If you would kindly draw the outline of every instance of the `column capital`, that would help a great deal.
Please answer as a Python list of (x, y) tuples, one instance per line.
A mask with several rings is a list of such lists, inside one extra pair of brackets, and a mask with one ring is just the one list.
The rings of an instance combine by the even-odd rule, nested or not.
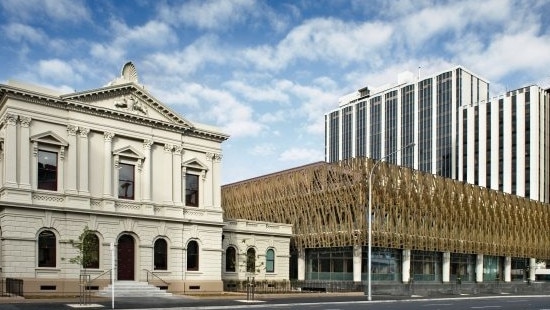
[(111, 142), (113, 137), (116, 135), (112, 132), (104, 132), (104, 138), (105, 142)]
[(77, 127), (79, 126), (73, 125), (69, 124), (71, 125), (67, 125), (67, 130), (69, 135), (72, 136), (76, 136), (76, 134), (79, 128)]
[(150, 150), (152, 145), (155, 142), (151, 139), (144, 139), (143, 142), (143, 148), (146, 150)]
[(19, 119), (21, 123), (22, 127), (28, 128), (30, 126), (31, 118), (32, 117), (24, 116), (20, 116)]
[(81, 138), (87, 138), (90, 131), (90, 130), (91, 129), (87, 128), (80, 127), (79, 130), (79, 134)]
[(183, 153), (183, 145), (174, 145), (174, 147), (173, 151), (175, 155), (182, 155)]
[(18, 117), (18, 115), (10, 113), (6, 113), (2, 121), (4, 122), (8, 125), (16, 125)]
[(174, 147), (173, 145), (169, 144), (165, 144), (164, 147), (164, 151), (168, 153), (171, 153)]

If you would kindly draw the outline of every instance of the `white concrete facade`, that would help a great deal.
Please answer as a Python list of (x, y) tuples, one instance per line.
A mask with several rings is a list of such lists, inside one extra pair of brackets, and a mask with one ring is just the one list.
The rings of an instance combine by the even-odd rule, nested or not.
[[(0, 86), (0, 225), (2, 239), (0, 243), (0, 263), (3, 277), (23, 278), (26, 293), (64, 294), (78, 292), (77, 283), (81, 267), (68, 261), (79, 253), (72, 243), (87, 226), (99, 239), (99, 266), (87, 269), (87, 273), (100, 277), (94, 285), (103, 286), (108, 282), (111, 265), (110, 243), (116, 246), (123, 237), (129, 240), (128, 253), (117, 252), (115, 279), (121, 276), (120, 269), (125, 268), (124, 278), (143, 282), (153, 273), (167, 283), (170, 291), (222, 291), (222, 235), (227, 224), (232, 234), (239, 234), (239, 228), (224, 222), (221, 201), (221, 143), (229, 137), (210, 126), (190, 122), (157, 100), (138, 83), (137, 72), (132, 62), (123, 67), (121, 76), (103, 88), (69, 94), (60, 94), (38, 87), (13, 82)], [(272, 246), (281, 257), (288, 256), (290, 237), (288, 230), (266, 230), (258, 240), (277, 240)], [(165, 242), (166, 267), (158, 268), (155, 263), (157, 252), (155, 245), (160, 238)], [(51, 252), (39, 245), (44, 232), (53, 236), (55, 250)], [(288, 259), (286, 265), (280, 265), (280, 278), (288, 278)], [(188, 252), (190, 244), (198, 247), (196, 255)], [(196, 266), (187, 262), (188, 257), (193, 257)], [(47, 180), (51, 188), (44, 189)], [(52, 179), (44, 179), (44, 172)], [(245, 229), (247, 235), (255, 234)], [(54, 166), (53, 172), (45, 171)]]

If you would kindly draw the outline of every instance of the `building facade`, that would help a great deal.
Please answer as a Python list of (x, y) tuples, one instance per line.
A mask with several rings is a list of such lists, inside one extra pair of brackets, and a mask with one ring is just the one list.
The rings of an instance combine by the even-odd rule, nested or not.
[[(144, 281), (149, 278), (162, 279), (170, 292), (201, 292), (222, 291), (222, 276), (245, 277), (246, 271), (223, 269), (225, 253), (224, 228), (229, 227), (227, 234), (253, 236), (254, 243), (248, 242), (240, 246), (241, 251), (256, 250), (255, 260), (270, 266), (269, 270), (261, 269), (258, 273), (269, 274), (278, 279), (288, 279), (284, 257), (288, 257), (289, 226), (270, 223), (270, 229), (257, 234), (248, 228), (241, 231), (241, 227), (267, 225), (238, 219), (225, 222), (221, 201), (221, 143), (229, 137), (213, 127), (191, 122), (157, 100), (138, 83), (137, 71), (133, 63), (127, 63), (118, 78), (102, 88), (68, 94), (61, 94), (39, 87), (13, 82), (0, 86), (0, 161), (0, 265), (3, 277), (23, 279), (25, 294), (71, 294), (79, 291), (79, 276), (83, 271), (94, 279), (92, 286), (103, 287), (112, 278), (117, 280)], [(79, 254), (75, 243), (86, 228), (92, 233), (89, 238), (94, 258), (83, 266), (70, 262)], [(237, 262), (248, 257), (236, 256)], [(115, 267), (110, 263), (114, 255)]]
[[(390, 154), (386, 161), (426, 172), (545, 202), (550, 202), (549, 189), (550, 146), (549, 141), (550, 98), (549, 91), (536, 86), (523, 87), (496, 98), (489, 99), (489, 82), (460, 66), (421, 79), (413, 77), (412, 73), (404, 73), (399, 76), (397, 85), (384, 87), (372, 92), (366, 87), (341, 98), (337, 109), (325, 114), (325, 158), (330, 163), (349, 158), (364, 156), (375, 159), (382, 158)], [(414, 147), (402, 148), (413, 143)]]

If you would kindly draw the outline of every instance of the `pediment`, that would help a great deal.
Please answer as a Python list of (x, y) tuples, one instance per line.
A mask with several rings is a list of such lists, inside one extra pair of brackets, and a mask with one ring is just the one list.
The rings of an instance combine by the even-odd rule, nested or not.
[(68, 146), (68, 142), (55, 133), (51, 131), (48, 131), (43, 133), (31, 136), (30, 139), (33, 142), (62, 146)]
[(208, 169), (209, 168), (197, 159), (195, 158), (186, 161), (182, 163), (182, 166), (187, 168), (190, 169), (194, 169), (203, 171), (207, 171)]
[(186, 128), (191, 128), (195, 126), (192, 123), (158, 100), (146, 91), (144, 87), (133, 82), (129, 82), (124, 84), (109, 85), (105, 87), (84, 92), (69, 94), (60, 97), (74, 104), (78, 103), (89, 106), (97, 111), (101, 108), (106, 113), (116, 114), (123, 117), (148, 119), (153, 122), (159, 122), (166, 123), (173, 126), (178, 126)]
[(119, 157), (123, 157), (139, 159), (144, 159), (145, 157), (143, 154), (133, 147), (131, 146), (127, 146), (113, 151), (113, 155), (118, 155)]

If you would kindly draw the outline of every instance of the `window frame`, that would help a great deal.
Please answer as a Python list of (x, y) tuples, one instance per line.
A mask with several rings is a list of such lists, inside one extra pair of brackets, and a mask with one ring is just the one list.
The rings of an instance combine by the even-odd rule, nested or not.
[[(118, 191), (117, 198), (120, 199), (131, 200), (135, 200), (136, 188), (136, 165), (131, 163), (128, 163), (124, 161), (120, 162), (119, 162), (118, 166), (119, 170), (118, 177), (118, 182), (117, 187)], [(122, 181), (127, 182), (131, 182), (132, 191), (132, 195), (130, 196), (127, 195), (123, 196), (120, 195), (121, 191), (121, 183)], [(121, 180), (121, 175), (120, 171), (125, 167), (133, 167), (131, 168), (132, 174), (132, 180)], [(130, 187), (130, 186), (126, 189), (127, 192)]]
[[(185, 206), (192, 207), (199, 207), (200, 203), (200, 177), (197, 173), (193, 173), (188, 170), (185, 174)], [(190, 178), (191, 177), (196, 178), (196, 189), (189, 189), (188, 186)], [(187, 198), (191, 195), (188, 195), (188, 191), (190, 191), (193, 190), (196, 197), (196, 202), (192, 203), (189, 203), (190, 199)]]
[[(57, 255), (58, 241), (57, 234), (53, 230), (49, 229), (43, 229), (38, 233), (37, 238), (37, 268), (57, 268)], [(43, 234), (49, 234), (49, 236), (44, 236), (51, 240), (46, 240), (42, 239)], [(52, 240), (53, 239), (53, 248), (48, 248), (48, 245), (52, 245)], [(45, 259), (46, 255), (49, 259)], [(48, 244), (44, 244), (45, 241)], [(48, 249), (45, 252), (44, 249)]]
[[(266, 250), (266, 273), (274, 273), (275, 271), (275, 250), (272, 248), (270, 248)], [(269, 253), (271, 253), (271, 259), (269, 254)], [(271, 262), (271, 267), (270, 265)]]
[[(167, 271), (168, 269), (168, 243), (166, 239), (162, 238), (159, 238), (154, 241), (153, 248), (153, 270), (158, 271)], [(162, 251), (158, 251), (157, 245), (161, 243), (162, 242), (164, 242)]]
[[(187, 243), (186, 252), (186, 270), (189, 271), (199, 271), (200, 261), (200, 248), (198, 242), (195, 240), (191, 240)], [(192, 243), (195, 247), (193, 252), (190, 251)], [(194, 265), (189, 265), (192, 263)]]
[[(181, 177), (182, 179), (182, 200), (185, 207), (200, 208), (203, 204), (203, 189), (204, 183), (207, 177), (208, 167), (201, 162), (197, 159), (193, 158), (182, 163)], [(192, 176), (197, 178), (197, 185), (196, 194), (197, 202), (193, 204), (188, 204), (187, 194), (188, 188), (188, 175), (192, 175)]]
[[(30, 137), (34, 158), (31, 166), (32, 182), (32, 189), (35, 190), (53, 192), (59, 192), (64, 190), (64, 160), (66, 151), (69, 145), (68, 142), (52, 131), (47, 131)], [(56, 187), (56, 190), (42, 189), (38, 187), (39, 161), (39, 152), (42, 151), (56, 153), (57, 155)]]
[[(37, 154), (37, 190), (44, 190), (57, 192), (59, 183), (59, 153), (55, 151), (48, 149), (50, 148), (39, 147)], [(55, 166), (52, 166), (56, 169), (47, 169), (45, 165), (42, 169), (40, 165), (42, 156), (44, 153), (48, 153), (55, 157)], [(41, 174), (48, 175), (55, 174), (55, 178), (50, 181), (46, 178), (45, 180), (41, 180)]]
[[(228, 272), (235, 272), (238, 270), (236, 269), (237, 263), (237, 251), (235, 247), (231, 245), (232, 246), (227, 247), (226, 251), (225, 264), (225, 271)], [(232, 255), (230, 255), (230, 251), (232, 251)], [(233, 268), (228, 268), (228, 267), (232, 267)]]
[(249, 273), (256, 273), (256, 249), (252, 247), (251, 247), (247, 249), (246, 256), (246, 272)]
[(93, 246), (95, 247), (89, 251), (93, 254), (89, 255), (94, 255), (95, 261), (90, 262), (85, 266), (83, 261), (82, 267), (85, 269), (99, 269), (100, 265), (101, 255), (100, 250), (100, 246), (101, 242), (99, 236), (94, 232), (89, 232), (84, 238), (84, 243), (87, 238), (94, 238), (98, 242)]

